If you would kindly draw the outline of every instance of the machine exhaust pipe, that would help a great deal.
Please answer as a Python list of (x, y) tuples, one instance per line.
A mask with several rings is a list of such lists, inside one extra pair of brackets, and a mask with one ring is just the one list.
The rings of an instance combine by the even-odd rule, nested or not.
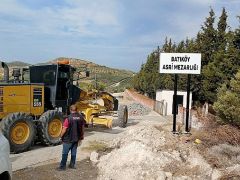
[(9, 70), (8, 66), (5, 62), (1, 62), (1, 65), (3, 69), (4, 67), (4, 72), (3, 81), (8, 82), (9, 80)]

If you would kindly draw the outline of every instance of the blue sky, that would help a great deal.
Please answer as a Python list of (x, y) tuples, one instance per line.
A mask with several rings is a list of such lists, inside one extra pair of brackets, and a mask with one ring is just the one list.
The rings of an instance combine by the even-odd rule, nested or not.
[(137, 71), (140, 69), (141, 64), (145, 62), (148, 54), (155, 48), (162, 45), (166, 36), (171, 38), (177, 42), (188, 37), (194, 37), (205, 20), (211, 7), (215, 10), (217, 20), (221, 13), (222, 7), (226, 8), (229, 17), (228, 22), (232, 29), (239, 27), (239, 20), (235, 17), (240, 15), (240, 0), (90, 0), (1, 0), (0, 7), (0, 56), (2, 61), (12, 61), (19, 60), (33, 64), (40, 62), (45, 62), (60, 57), (71, 57), (89, 60), (95, 63), (112, 67)]

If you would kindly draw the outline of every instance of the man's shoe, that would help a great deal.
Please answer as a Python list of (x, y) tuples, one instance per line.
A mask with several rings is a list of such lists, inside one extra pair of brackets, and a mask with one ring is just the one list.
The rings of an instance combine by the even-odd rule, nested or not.
[(68, 167), (71, 169), (76, 169), (76, 167), (75, 166), (70, 164)]
[(58, 171), (65, 171), (66, 169), (66, 167), (60, 167), (62, 166), (58, 167), (55, 169)]

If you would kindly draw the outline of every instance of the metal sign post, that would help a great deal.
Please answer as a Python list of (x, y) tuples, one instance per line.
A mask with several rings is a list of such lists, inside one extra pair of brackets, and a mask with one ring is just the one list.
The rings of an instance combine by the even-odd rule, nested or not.
[(178, 76), (179, 75), (175, 74), (174, 85), (174, 89), (173, 104), (173, 131), (171, 132), (176, 133), (176, 121), (177, 107), (177, 84)]
[(187, 98), (186, 113), (186, 120), (185, 127), (185, 131), (187, 134), (190, 130), (189, 129), (189, 118), (190, 110), (189, 112), (190, 97), (190, 84), (191, 76), (192, 75), (188, 74), (187, 83)]

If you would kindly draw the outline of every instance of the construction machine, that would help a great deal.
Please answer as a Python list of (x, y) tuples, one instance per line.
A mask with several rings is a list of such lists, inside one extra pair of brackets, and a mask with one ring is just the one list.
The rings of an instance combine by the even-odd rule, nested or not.
[[(68, 63), (70, 62), (60, 61), (58, 63), (54, 64), (29, 66), (28, 68), (18, 69), (13, 69), (12, 74), (13, 78), (9, 80), (9, 69), (6, 63), (0, 62), (4, 70), (3, 80), (0, 84), (0, 123), (2, 132), (9, 141), (12, 152), (18, 153), (28, 150), (37, 140), (47, 145), (56, 145), (60, 143), (60, 136), (62, 128), (63, 119), (69, 114), (69, 107), (74, 103), (77, 107), (79, 112), (85, 116), (86, 124), (89, 125), (103, 125), (110, 128), (115, 125), (126, 127), (128, 116), (128, 111), (127, 106), (123, 105), (119, 106), (118, 101), (114, 96), (106, 92), (91, 91), (91, 92), (84, 91), (77, 86), (73, 84), (73, 77), (77, 70)], [(114, 114), (118, 114), (118, 119), (113, 117)]]

